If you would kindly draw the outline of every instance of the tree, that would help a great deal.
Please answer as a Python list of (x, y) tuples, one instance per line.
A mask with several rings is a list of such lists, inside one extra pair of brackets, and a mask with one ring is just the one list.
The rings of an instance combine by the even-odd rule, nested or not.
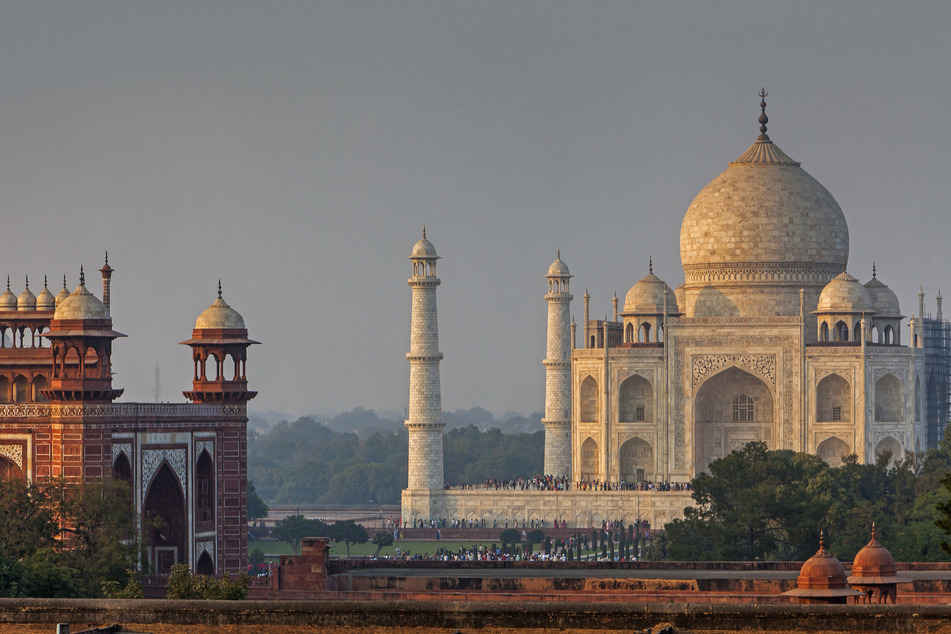
[(517, 529), (511, 528), (502, 530), (499, 538), (502, 543), (502, 549), (506, 552), (510, 552), (514, 549), (516, 544), (521, 540), (521, 534)]
[(299, 514), (286, 517), (276, 522), (275, 527), (270, 533), (275, 539), (289, 544), (295, 554), (299, 554), (301, 541), (305, 537), (313, 537), (330, 536), (329, 526), (320, 520), (306, 518)]
[(369, 536), (366, 530), (363, 526), (358, 524), (353, 520), (337, 521), (330, 526), (329, 537), (336, 542), (345, 542), (347, 547), (347, 556), (350, 557), (350, 549), (349, 547), (351, 543), (365, 543), (369, 540)]
[(387, 547), (392, 545), (394, 541), (393, 534), (388, 531), (379, 531), (374, 535), (373, 542), (377, 547), (374, 557), (378, 558), (382, 548)]
[(248, 481), (247, 496), (247, 507), (248, 521), (253, 522), (258, 519), (267, 517), (269, 510), (267, 505), (256, 492), (253, 481)]
[(694, 479), (693, 497), (698, 506), (686, 509), (684, 517), (669, 523), (666, 528), (671, 556), (677, 559), (700, 560), (805, 559), (814, 552), (818, 531), (830, 507), (830, 499), (818, 494), (811, 484), (830, 468), (816, 456), (784, 450), (769, 451), (764, 443), (753, 442), (710, 464), (709, 473), (703, 473)]

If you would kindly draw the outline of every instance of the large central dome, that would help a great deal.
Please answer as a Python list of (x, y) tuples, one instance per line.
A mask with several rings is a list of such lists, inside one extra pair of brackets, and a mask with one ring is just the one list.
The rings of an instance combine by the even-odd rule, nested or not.
[[(687, 313), (698, 316), (729, 315), (797, 315), (799, 311), (798, 288), (816, 287), (816, 292), (844, 268), (849, 252), (848, 227), (843, 213), (831, 193), (774, 144), (765, 134), (765, 111), (760, 120), (762, 133), (753, 145), (701, 191), (690, 205), (682, 223), (680, 245), (688, 299)], [(744, 288), (743, 307), (734, 301), (704, 307), (700, 292), (731, 295), (735, 291)], [(769, 301), (759, 302), (750, 295), (772, 295)], [(690, 295), (702, 304), (695, 312)], [(776, 295), (789, 295), (784, 301)]]

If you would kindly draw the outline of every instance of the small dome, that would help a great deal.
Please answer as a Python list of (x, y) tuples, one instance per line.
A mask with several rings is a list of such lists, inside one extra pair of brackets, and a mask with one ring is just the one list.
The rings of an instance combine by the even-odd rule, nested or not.
[(17, 299), (17, 311), (31, 311), (36, 310), (37, 299), (35, 295), (30, 291), (27, 277), (25, 290), (20, 295)]
[(246, 329), (245, 323), (242, 316), (225, 302), (221, 296), (220, 285), (218, 297), (212, 305), (200, 314), (195, 323), (195, 329)]
[(66, 285), (66, 279), (64, 274), (63, 287), (55, 297), (56, 306), (59, 306), (70, 294)]
[(570, 277), (569, 269), (565, 263), (561, 259), (559, 250), (557, 259), (552, 263), (548, 270), (547, 277)]
[(800, 603), (845, 603), (849, 596), (861, 596), (862, 593), (851, 589), (848, 585), (843, 564), (825, 548), (824, 535), (820, 535), (820, 546), (816, 554), (805, 562), (801, 568), (797, 581), (797, 588), (781, 593), (787, 596), (796, 597)]
[(17, 305), (18, 303), (17, 298), (10, 290), (9, 281), (9, 277), (8, 275), (6, 289), (3, 294), (0, 294), (0, 310), (10, 311), (13, 310), (17, 310)]
[(844, 271), (829, 282), (823, 289), (819, 298), (817, 312), (828, 313), (872, 313), (876, 312), (870, 295), (867, 289), (855, 278)]
[(890, 316), (900, 316), (900, 312), (899, 301), (896, 294), (886, 285), (881, 282), (873, 274), (873, 278), (864, 285), (868, 292), (874, 309), (879, 317)]
[(423, 236), (414, 246), (410, 258), (429, 258), (431, 259), (439, 257), (433, 245), (426, 237), (425, 226), (423, 229)]
[(58, 320), (107, 320), (111, 319), (108, 308), (86, 288), (82, 281), (80, 286), (66, 298), (57, 304), (54, 314), (53, 319)]
[(628, 314), (664, 314), (664, 291), (668, 290), (667, 301), (667, 308), (668, 314), (679, 314), (675, 292), (662, 280), (651, 271), (648, 275), (637, 282), (628, 292), (625, 298), (623, 313)]
[(46, 278), (44, 276), (44, 287), (40, 294), (36, 298), (36, 309), (42, 311), (55, 310), (56, 301), (55, 298), (49, 290), (47, 286)]
[(877, 577), (894, 576), (898, 571), (893, 557), (889, 550), (876, 541), (874, 525), (871, 538), (867, 545), (858, 552), (854, 560), (852, 570), (852, 576), (859, 577)]

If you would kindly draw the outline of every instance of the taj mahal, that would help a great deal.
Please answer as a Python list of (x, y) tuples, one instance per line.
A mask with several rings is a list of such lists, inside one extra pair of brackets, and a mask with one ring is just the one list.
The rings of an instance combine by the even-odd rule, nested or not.
[(545, 360), (544, 473), (567, 476), (572, 486), (566, 491), (455, 490), (444, 487), (436, 293), (436, 250), (425, 234), (412, 249), (412, 298), (410, 364), (408, 487), (402, 493), (403, 523), (432, 519), (540, 521), (587, 528), (606, 519), (646, 519), (655, 527), (681, 516), (692, 501), (687, 491), (591, 490), (584, 483), (688, 482), (712, 462), (755, 440), (771, 448), (809, 452), (836, 466), (849, 454), (867, 464), (886, 454), (894, 460), (935, 445), (948, 419), (948, 333), (938, 294), (936, 318), (926, 317), (923, 292), (911, 317), (903, 315), (896, 294), (873, 272), (864, 284), (847, 270), (850, 245), (847, 218), (831, 193), (768, 137), (765, 92), (761, 96), (760, 135), (750, 147), (698, 193), (684, 215), (679, 239), (684, 282), (674, 290), (649, 267), (621, 301), (615, 296), (613, 320), (590, 320), (587, 291), (581, 328), (570, 319), (571, 274), (560, 253), (547, 272), (547, 354)]

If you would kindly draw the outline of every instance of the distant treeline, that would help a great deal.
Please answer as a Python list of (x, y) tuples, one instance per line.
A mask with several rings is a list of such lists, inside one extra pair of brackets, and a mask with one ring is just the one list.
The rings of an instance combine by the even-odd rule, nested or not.
[[(259, 495), (268, 503), (287, 505), (332, 504), (399, 504), (401, 492), (407, 485), (408, 435), (401, 422), (379, 418), (372, 410), (358, 408), (324, 422), (305, 416), (291, 423), (283, 420), (265, 432), (249, 431), (248, 452), (249, 479), (253, 482)], [(498, 422), (482, 408), (443, 413), (448, 428), (444, 435), (444, 470), (446, 482), (451, 485), (479, 483), (489, 478), (513, 479), (540, 474), (543, 468), (544, 438), (539, 413), (528, 418), (517, 416)], [(537, 429), (533, 432), (503, 433), (499, 427), (508, 430)]]

